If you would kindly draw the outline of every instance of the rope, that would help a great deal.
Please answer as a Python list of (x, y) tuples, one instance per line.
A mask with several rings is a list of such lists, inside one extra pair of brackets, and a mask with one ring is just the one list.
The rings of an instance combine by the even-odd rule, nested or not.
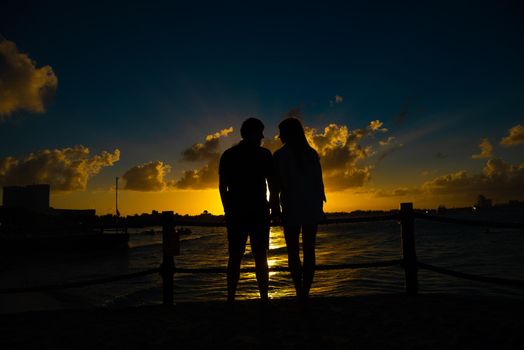
[(389, 215), (377, 216), (362, 217), (346, 218), (328, 219), (325, 221), (320, 224), (328, 224), (351, 223), (370, 222), (387, 221), (398, 220), (399, 218), (398, 214), (387, 214)]
[(520, 223), (512, 222), (514, 223), (507, 222), (507, 223), (491, 221), (483, 220), (477, 220), (457, 218), (439, 216), (420, 213), (415, 212), (415, 217), (418, 218), (430, 221), (434, 221), (448, 223), (460, 224), (473, 226), (477, 226), (497, 228), (511, 228), (524, 229), (524, 223)]
[[(152, 269), (126, 274), (85, 281), (74, 282), (68, 283), (30, 287), (0, 289), (0, 294), (5, 294), (31, 292), (37, 292), (80, 287), (101, 284), (123, 280), (161, 272), (163, 268), (154, 268)], [(365, 263), (342, 264), (334, 265), (318, 265), (315, 269), (320, 270), (353, 269), (375, 267), (386, 267), (400, 264), (400, 260), (390, 260), (388, 261), (384, 261)], [(213, 268), (175, 268), (173, 272), (184, 273), (227, 273), (227, 268)], [(270, 272), (279, 271), (289, 271), (288, 267), (273, 267), (268, 269)], [(241, 269), (241, 272), (255, 272), (255, 267)]]
[[(391, 266), (400, 265), (401, 260), (386, 260), (388, 261), (383, 261), (364, 263), (351, 263), (347, 264), (325, 265), (318, 265), (314, 268), (317, 270), (328, 270), (351, 269), (367, 268), (378, 267), (387, 267)], [(175, 272), (182, 273), (227, 273), (227, 268), (218, 268), (212, 267), (210, 268), (175, 268)], [(283, 272), (289, 271), (289, 267), (279, 266), (277, 267), (270, 267), (268, 271), (273, 272), (279, 271), (280, 272), (285, 271)], [(254, 272), (256, 271), (254, 267), (250, 267), (248, 268), (243, 268), (239, 271), (244, 272)]]
[(440, 267), (437, 267), (426, 263), (418, 262), (418, 267), (435, 272), (455, 277), (476, 281), (497, 284), (507, 286), (524, 288), (524, 281), (520, 280), (516, 280), (508, 279), (493, 277), (480, 276), (451, 270)]
[(133, 278), (143, 276), (160, 272), (160, 268), (154, 268), (146, 270), (127, 274), (96, 279), (86, 281), (82, 281), (58, 284), (50, 285), (46, 285), (31, 287), (10, 288), (4, 289), (0, 289), (0, 294), (21, 293), (27, 292), (48, 291), (52, 290), (72, 288), (88, 286), (101, 284)]
[[(395, 213), (396, 214), (391, 214), (379, 216), (359, 217), (345, 218), (327, 219), (319, 223), (321, 225), (348, 223), (373, 222), (394, 220), (398, 220), (399, 216)], [(212, 227), (225, 227), (228, 225), (224, 222), (202, 222), (187, 220), (189, 221), (176, 221), (175, 226)], [(277, 227), (282, 225), (276, 224), (271, 224), (271, 226)]]

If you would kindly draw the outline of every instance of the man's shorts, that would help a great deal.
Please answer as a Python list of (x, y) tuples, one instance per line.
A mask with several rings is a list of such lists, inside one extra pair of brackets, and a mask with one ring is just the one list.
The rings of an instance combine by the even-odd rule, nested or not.
[(249, 235), (251, 250), (254, 252), (258, 252), (267, 251), (269, 248), (269, 236), (270, 228), (268, 223), (227, 223), (228, 245), (229, 252), (244, 252), (248, 237)]

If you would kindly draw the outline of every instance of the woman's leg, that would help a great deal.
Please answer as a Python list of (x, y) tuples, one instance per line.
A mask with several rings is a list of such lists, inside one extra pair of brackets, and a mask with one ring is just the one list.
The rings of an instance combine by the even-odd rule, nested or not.
[(303, 251), (304, 264), (303, 265), (303, 298), (308, 298), (310, 289), (312, 284), (314, 275), (316, 262), (315, 251), (315, 245), (317, 229), (317, 224), (310, 224), (308, 225), (303, 225), (302, 229)]
[(284, 235), (285, 237), (288, 255), (288, 265), (295, 288), (297, 297), (301, 297), (303, 292), (302, 283), (302, 269), (300, 257), (299, 252), (299, 244), (300, 226), (284, 226)]

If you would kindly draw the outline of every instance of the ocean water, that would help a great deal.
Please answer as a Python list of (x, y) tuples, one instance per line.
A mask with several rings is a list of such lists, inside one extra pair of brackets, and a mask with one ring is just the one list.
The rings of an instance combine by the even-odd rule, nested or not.
[[(419, 261), (459, 271), (480, 275), (524, 280), (524, 230), (506, 229), (494, 229), (428, 222), (417, 220), (415, 225), (417, 254)], [(122, 274), (158, 267), (162, 257), (162, 236), (160, 227), (130, 229), (129, 250), (123, 253), (68, 254), (34, 258), (12, 258), (2, 261), (0, 273), (0, 288), (32, 286), (85, 280)], [(317, 264), (357, 263), (401, 258), (400, 226), (395, 220), (386, 222), (320, 225), (317, 240)], [(383, 293), (404, 293), (404, 273), (400, 266), (392, 267), (317, 271), (311, 292), (311, 296), (348, 296)], [(70, 303), (97, 306), (146, 305), (162, 303), (161, 277), (157, 274), (99, 285), (48, 292), (53, 297)], [(225, 267), (227, 263), (227, 245), (225, 228), (191, 227), (192, 233), (181, 237), (181, 254), (175, 258), (176, 267), (188, 268)], [(454, 278), (419, 269), (419, 293), (456, 293), (466, 295), (486, 295), (516, 298), (524, 298), (524, 290)], [(221, 300), (226, 300), (226, 274), (200, 274), (180, 273), (175, 275), (175, 302)], [(282, 229), (274, 226), (271, 231), (269, 266), (287, 266), (287, 254)], [(295, 296), (289, 272), (270, 273), (270, 298), (279, 298)], [(242, 273), (237, 293), (238, 299), (259, 298), (254, 273)], [(255, 266), (248, 243), (242, 267)], [(152, 229), (154, 234), (146, 233)]]

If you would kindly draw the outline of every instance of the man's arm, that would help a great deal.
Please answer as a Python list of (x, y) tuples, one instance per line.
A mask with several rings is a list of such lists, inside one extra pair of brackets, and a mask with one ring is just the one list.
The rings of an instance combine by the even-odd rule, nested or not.
[(281, 218), (280, 199), (280, 184), (278, 178), (278, 166), (275, 158), (269, 152), (268, 163), (268, 167), (267, 180), (270, 196), (269, 200), (270, 204), (271, 212), (271, 217), (274, 222), (279, 223)]
[(226, 181), (223, 181), (221, 176), (220, 175), (219, 182), (219, 189), (222, 205), (224, 209), (225, 214), (227, 214), (229, 209), (229, 206), (227, 192), (227, 186), (225, 182)]
[(223, 206), (224, 212), (227, 215), (229, 212), (230, 204), (229, 206), (228, 185), (228, 178), (226, 168), (227, 170), (226, 162), (224, 159), (224, 155), (220, 158), (219, 167), (219, 189), (221, 200)]

